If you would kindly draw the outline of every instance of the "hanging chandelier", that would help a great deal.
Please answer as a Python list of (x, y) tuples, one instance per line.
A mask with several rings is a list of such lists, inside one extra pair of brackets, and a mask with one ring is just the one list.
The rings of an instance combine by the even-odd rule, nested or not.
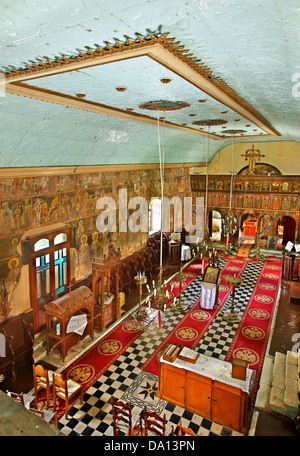
[[(161, 195), (161, 215), (160, 238), (160, 253), (159, 272), (157, 286), (153, 280), (153, 295), (147, 299), (148, 306), (156, 309), (160, 311), (164, 311), (170, 303), (172, 296), (168, 290), (166, 281), (163, 281), (163, 231), (164, 209), (164, 162), (165, 128), (163, 128), (163, 144), (161, 148), (160, 131), (160, 112), (172, 111), (184, 108), (190, 106), (189, 104), (181, 101), (175, 101), (160, 100), (158, 101), (153, 101), (147, 102), (139, 106), (141, 108), (153, 111), (157, 111), (158, 146), (160, 173)], [(163, 126), (165, 126), (165, 116), (163, 119)], [(150, 289), (148, 285), (148, 293)], [(176, 297), (174, 300), (174, 305), (175, 303)]]
[(231, 247), (230, 239), (237, 231), (237, 222), (236, 217), (232, 210), (232, 197), (234, 181), (234, 160), (235, 162), (234, 150), (233, 135), (232, 137), (232, 165), (231, 172), (230, 193), (229, 206), (229, 210), (226, 215), (225, 213), (224, 220), (224, 233), (226, 237), (226, 246), (230, 251)]

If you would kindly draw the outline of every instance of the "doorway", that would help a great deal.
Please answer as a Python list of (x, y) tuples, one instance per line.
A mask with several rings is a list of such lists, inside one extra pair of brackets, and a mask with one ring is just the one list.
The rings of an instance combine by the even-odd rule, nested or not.
[(293, 217), (289, 216), (283, 216), (278, 219), (277, 224), (277, 233), (280, 244), (284, 246), (286, 245), (288, 241), (294, 242), (296, 235), (296, 222)]
[(221, 241), (222, 231), (222, 217), (221, 213), (215, 210), (213, 210), (209, 212), (209, 221), (208, 219), (209, 227), (209, 231), (210, 239), (214, 242), (219, 242)]
[(248, 213), (241, 215), (240, 221), (240, 225), (239, 236), (240, 240), (247, 239), (255, 239), (257, 227), (257, 218), (252, 214)]

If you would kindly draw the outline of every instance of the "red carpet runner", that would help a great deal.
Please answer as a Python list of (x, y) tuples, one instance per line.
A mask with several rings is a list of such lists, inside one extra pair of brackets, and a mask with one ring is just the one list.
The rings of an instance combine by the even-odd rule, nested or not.
[[(94, 345), (68, 367), (63, 372), (64, 377), (73, 379), (84, 384), (84, 388), (88, 389), (108, 368), (142, 333), (151, 322), (148, 318), (136, 320), (133, 313), (105, 335), (99, 342)], [(198, 266), (197, 260), (182, 271), (186, 273), (186, 277), (181, 284), (183, 292), (188, 286), (197, 276), (201, 271)], [(180, 288), (180, 284), (175, 278), (166, 285), (169, 292), (169, 299), (166, 306), (172, 305), (174, 297), (178, 296)], [(195, 269), (197, 272), (193, 272)]]
[(229, 349), (225, 359), (227, 361), (231, 361), (233, 357), (248, 360), (248, 367), (256, 371), (254, 394), (257, 390), (258, 386), (267, 346), (270, 333), (271, 325), (281, 278), (282, 266), (282, 259), (274, 257), (267, 257), (260, 274), (235, 335)]
[(244, 240), (238, 249), (237, 254), (237, 256), (242, 257), (248, 258), (251, 250), (255, 243), (255, 241), (253, 240)]
[(233, 275), (240, 276), (242, 273), (247, 263), (241, 260), (234, 260), (228, 262), (222, 270), (221, 275), (221, 279), (219, 289), (218, 302), (213, 311), (199, 308), (201, 297), (195, 302), (193, 306), (168, 335), (164, 340), (143, 365), (141, 369), (153, 374), (158, 375), (159, 373), (159, 366), (158, 359), (162, 351), (167, 344), (179, 344), (191, 348), (195, 348), (229, 296), (232, 288), (228, 285), (223, 277), (227, 275)]
[(236, 255), (230, 254), (225, 254), (223, 258), (226, 259), (230, 260), (231, 259), (235, 259), (244, 261), (249, 262), (258, 262), (258, 259), (254, 257), (244, 257)]

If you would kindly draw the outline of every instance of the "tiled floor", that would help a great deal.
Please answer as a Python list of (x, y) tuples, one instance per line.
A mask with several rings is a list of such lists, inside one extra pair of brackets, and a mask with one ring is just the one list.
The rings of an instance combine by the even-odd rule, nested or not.
[[(70, 409), (68, 421), (64, 416), (59, 420), (58, 427), (64, 435), (76, 435), (109, 436), (113, 435), (111, 408), (110, 400), (111, 396), (131, 402), (133, 406), (133, 413), (140, 413), (145, 405), (150, 409), (166, 415), (167, 421), (176, 431), (180, 418), (184, 426), (192, 428), (196, 434), (205, 436), (224, 435), (242, 435), (237, 432), (220, 425), (189, 411), (157, 398), (155, 394), (158, 384), (158, 377), (140, 369), (143, 364), (169, 333), (174, 326), (179, 322), (183, 315), (170, 306), (162, 315), (162, 327), (158, 328), (156, 311), (151, 311), (152, 322), (141, 335), (109, 368), (84, 394), (83, 406), (78, 402)], [(210, 356), (224, 359), (238, 324), (228, 324), (222, 317), (229, 311), (231, 300), (231, 294), (215, 319), (202, 338), (195, 350)], [(251, 295), (252, 289), (259, 275), (263, 262), (258, 263), (248, 262), (242, 274), (244, 286), (236, 290), (235, 303), (235, 310), (241, 316)], [(190, 308), (199, 296), (201, 288), (197, 277), (188, 288), (182, 293), (182, 302)], [(224, 259), (221, 266), (225, 264)]]

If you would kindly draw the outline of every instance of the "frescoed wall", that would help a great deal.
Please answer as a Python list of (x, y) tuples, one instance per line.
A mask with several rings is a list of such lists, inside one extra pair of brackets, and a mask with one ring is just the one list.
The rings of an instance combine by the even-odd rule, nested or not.
[[(0, 182), (0, 278), (0, 323), (7, 316), (18, 314), (30, 307), (29, 278), (28, 266), (22, 265), (21, 240), (34, 234), (64, 226), (73, 227), (74, 245), (71, 249), (71, 278), (73, 283), (86, 278), (92, 273), (92, 256), (107, 253), (110, 240), (114, 243), (116, 248), (120, 247), (123, 258), (140, 249), (146, 244), (148, 233), (141, 232), (133, 233), (129, 229), (126, 233), (111, 232), (101, 233), (97, 230), (96, 221), (101, 211), (95, 207), (98, 199), (103, 196), (111, 196), (115, 201), (118, 208), (119, 189), (126, 189), (128, 201), (133, 196), (143, 196), (149, 204), (152, 197), (161, 197), (160, 172), (157, 166), (155, 167), (129, 171), (118, 171), (81, 174), (65, 174), (61, 175), (13, 177), (2, 178)], [(190, 195), (189, 169), (182, 167), (165, 167), (164, 195), (171, 198), (176, 195), (182, 197)], [(118, 227), (118, 209), (116, 222)]]

